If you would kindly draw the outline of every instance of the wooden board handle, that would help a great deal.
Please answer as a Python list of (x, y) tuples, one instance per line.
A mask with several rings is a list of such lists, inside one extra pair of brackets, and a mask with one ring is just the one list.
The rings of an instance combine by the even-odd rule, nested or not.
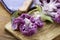
[(25, 0), (25, 1), (22, 6), (17, 10), (20, 12), (27, 12), (32, 2), (32, 0)]

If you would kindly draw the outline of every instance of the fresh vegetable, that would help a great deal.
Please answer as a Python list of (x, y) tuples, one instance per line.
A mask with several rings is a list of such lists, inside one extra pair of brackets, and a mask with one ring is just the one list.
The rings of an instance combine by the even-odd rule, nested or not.
[[(37, 26), (33, 23), (29, 23), (28, 24), (29, 20), (29, 19), (24, 19), (28, 22), (26, 23), (25, 21), (26, 24), (25, 24), (21, 26), (20, 24), (19, 28), (22, 33), (23, 34), (29, 36), (30, 36), (36, 33), (37, 31)], [(27, 21), (27, 20), (28, 20), (28, 21)]]
[[(36, 6), (36, 9), (33, 10), (27, 13), (23, 13), (21, 15), (18, 15), (19, 13), (18, 12), (15, 12), (15, 14), (12, 17), (14, 17), (12, 18), (13, 20), (12, 20), (12, 28), (13, 28), (13, 30), (17, 30), (23, 33), (22, 34), (26, 35), (26, 36), (30, 36), (36, 33), (38, 28), (40, 28), (43, 27), (44, 24), (44, 22), (42, 22), (47, 20), (53, 23), (53, 21), (57, 23), (60, 23), (60, 9), (59, 8), (60, 8), (60, 3), (57, 0), (49, 0), (49, 1), (48, 0), (33, 0)], [(38, 3), (37, 3), (38, 2)], [(14, 19), (13, 18), (14, 18)]]
[(36, 4), (36, 9), (33, 10), (28, 13), (31, 15), (37, 17), (39, 16), (42, 21), (46, 21), (47, 20), (53, 23), (53, 21), (51, 17), (47, 15), (44, 15), (48, 13), (44, 11), (43, 11), (41, 6), (37, 5)]
[[(29, 36), (30, 36), (37, 32), (37, 28), (40, 27), (44, 26), (43, 25), (43, 23), (39, 17), (37, 17), (37, 18), (25, 13), (22, 14), (13, 20), (12, 25), (13, 30), (18, 30), (22, 32), (22, 34)], [(33, 18), (33, 19), (32, 20), (32, 18)], [(34, 21), (34, 22), (33, 23), (33, 21)]]
[(40, 17), (33, 17), (35, 18), (32, 17), (30, 18), (31, 22), (32, 22), (37, 25), (38, 29), (39, 28), (43, 27), (44, 24)]
[(45, 1), (43, 1), (43, 4), (42, 9), (45, 11), (49, 11), (47, 12), (52, 11), (54, 11), (52, 10), (57, 9), (57, 6), (60, 5), (60, 3), (57, 2), (57, 0), (53, 1), (55, 0), (50, 0), (50, 2), (48, 3)]
[(14, 18), (16, 19), (12, 20), (12, 26), (13, 30), (18, 30), (18, 26), (21, 24), (25, 25), (23, 24), (26, 22), (22, 19), (24, 18), (17, 17), (19, 18)]
[[(59, 0), (48, 0), (50, 1), (45, 0), (41, 0), (40, 2), (44, 5), (41, 5), (42, 7), (43, 12), (46, 12), (47, 15), (52, 17), (49, 18), (51, 18), (55, 21), (53, 22), (60, 23), (60, 4)], [(43, 14), (44, 14), (45, 13), (43, 13)], [(47, 16), (47, 18), (48, 18), (48, 17)], [(51, 19), (51, 21), (52, 21), (52, 20)]]
[(56, 1), (60, 3), (60, 0), (58, 0)]
[(53, 17), (52, 18), (56, 23), (60, 23), (60, 8), (57, 12), (53, 12), (49, 15)]

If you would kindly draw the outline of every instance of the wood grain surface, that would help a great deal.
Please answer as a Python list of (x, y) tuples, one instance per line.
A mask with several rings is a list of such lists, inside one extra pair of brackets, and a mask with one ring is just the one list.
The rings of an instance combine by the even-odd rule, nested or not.
[(48, 23), (50, 24), (45, 24), (43, 28), (39, 29), (38, 28), (38, 32), (32, 36), (28, 36), (30, 37), (22, 35), (22, 33), (18, 31), (13, 31), (12, 26), (10, 21), (5, 27), (6, 30), (8, 31), (17, 38), (21, 40), (25, 40), (23, 39), (28, 40), (53, 40), (56, 36), (60, 35), (60, 25), (59, 24), (55, 24), (55, 23), (52, 24)]
[(11, 15), (7, 12), (1, 4), (0, 2), (0, 40), (18, 40), (16, 39), (6, 31), (5, 30), (5, 26), (10, 20)]
[[(10, 20), (11, 15), (7, 12), (1, 4), (0, 2), (0, 40), (18, 40), (6, 31), (5, 30), (5, 26)], [(55, 38), (52, 40), (60, 40), (60, 35)]]

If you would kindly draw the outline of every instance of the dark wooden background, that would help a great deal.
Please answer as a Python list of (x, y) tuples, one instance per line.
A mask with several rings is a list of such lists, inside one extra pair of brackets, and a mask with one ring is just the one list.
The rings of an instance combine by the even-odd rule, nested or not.
[[(11, 16), (4, 8), (1, 4), (0, 2), (0, 40), (19, 40), (17, 39), (6, 31), (5, 30), (4, 28), (6, 24), (10, 21)], [(59, 36), (54, 39), (55, 40), (60, 40), (60, 36)]]

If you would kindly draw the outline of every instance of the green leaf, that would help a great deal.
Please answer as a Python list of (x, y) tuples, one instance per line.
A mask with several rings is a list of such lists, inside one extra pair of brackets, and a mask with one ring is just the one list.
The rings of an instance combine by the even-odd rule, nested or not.
[(42, 7), (38, 5), (36, 5), (38, 11), (41, 12), (42, 12)]
[(44, 21), (48, 20), (49, 21), (53, 23), (53, 21), (51, 17), (44, 14), (41, 14), (41, 19)]
[(28, 12), (30, 14), (31, 14), (37, 11), (42, 12), (42, 10), (41, 6), (36, 5), (36, 9), (34, 9)]
[(35, 12), (36, 11), (38, 10), (36, 9), (34, 9), (30, 11), (27, 13), (31, 14)]
[(12, 14), (12, 18), (13, 17), (15, 18), (19, 16), (18, 13), (19, 15), (18, 11), (16, 11)]
[(20, 16), (17, 14), (19, 14), (18, 11), (16, 11), (12, 14), (11, 19), (12, 22), (16, 17)]

